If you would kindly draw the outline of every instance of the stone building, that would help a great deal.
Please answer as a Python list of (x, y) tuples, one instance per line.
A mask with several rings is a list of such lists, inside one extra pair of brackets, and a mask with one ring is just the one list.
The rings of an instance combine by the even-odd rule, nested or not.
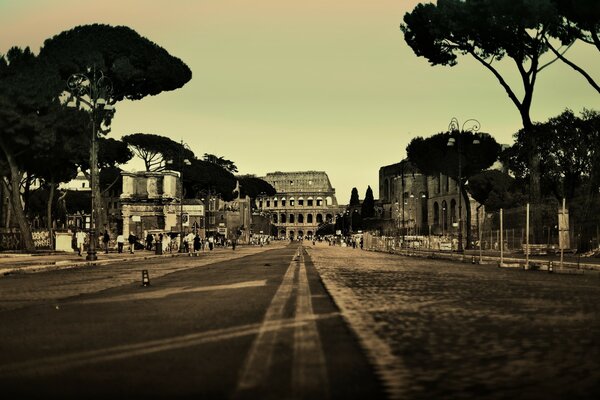
[[(409, 234), (422, 235), (432, 234), (445, 235), (458, 234), (458, 201), (459, 193), (457, 181), (445, 175), (428, 176), (423, 174), (406, 159), (398, 163), (381, 167), (379, 173), (380, 200), (384, 208), (384, 218), (393, 220), (396, 227)], [(471, 215), (475, 216), (478, 203), (470, 197), (470, 205), (463, 204), (462, 217), (466, 223), (467, 206), (471, 207)], [(476, 220), (473, 216), (471, 226), (476, 227)]]
[(180, 217), (184, 214), (189, 216), (187, 226), (183, 226), (184, 232), (189, 231), (194, 226), (202, 229), (204, 225), (204, 205), (199, 201), (194, 199), (184, 201), (183, 208), (181, 204), (179, 177), (179, 172), (173, 171), (163, 171), (159, 172), (122, 172), (122, 192), (120, 196), (120, 202), (122, 217), (122, 226), (123, 234), (127, 237), (131, 231), (139, 238), (143, 239), (148, 231), (179, 232)]
[(335, 195), (335, 190), (332, 186), (326, 173), (319, 171), (306, 171), (304, 172), (278, 172), (268, 173), (263, 179), (275, 188), (276, 194), (272, 196), (257, 196), (257, 206), (260, 212), (270, 217), (271, 221), (277, 228), (277, 237), (282, 238), (311, 238), (322, 223), (333, 220), (342, 209), (338, 204)]

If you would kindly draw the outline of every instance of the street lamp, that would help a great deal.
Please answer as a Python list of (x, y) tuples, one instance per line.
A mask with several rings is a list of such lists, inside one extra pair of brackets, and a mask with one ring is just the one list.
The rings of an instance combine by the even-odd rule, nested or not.
[[(449, 137), (447, 145), (448, 147), (452, 147), (456, 146), (457, 150), (458, 160), (458, 205), (459, 218), (458, 225), (458, 251), (463, 253), (462, 234), (462, 185), (463, 187), (462, 176), (463, 136), (465, 131), (476, 132), (480, 130), (480, 122), (474, 119), (467, 119), (459, 130), (460, 125), (457, 118), (453, 117), (449, 125), (448, 129), (450, 133), (456, 132), (456, 137)], [(472, 143), (476, 145), (480, 143), (480, 142), (476, 137)], [(468, 124), (472, 125), (466, 129), (465, 128)]]
[(101, 71), (97, 71), (95, 67), (92, 69), (88, 69), (89, 76), (83, 73), (77, 73), (70, 76), (67, 81), (67, 90), (70, 95), (67, 101), (67, 107), (80, 109), (88, 113), (91, 121), (92, 131), (90, 153), (90, 177), (91, 199), (91, 216), (89, 236), (89, 245), (86, 260), (91, 261), (97, 260), (96, 247), (96, 192), (98, 184), (98, 160), (97, 137), (98, 131), (104, 132), (101, 126), (103, 122), (109, 123), (114, 111), (114, 105), (116, 101), (112, 97), (112, 82)]
[[(180, 149), (179, 156), (180, 178), (180, 196), (179, 229), (180, 233), (179, 250), (180, 254), (185, 251), (183, 244), (183, 203), (184, 197), (183, 174), (183, 168), (184, 164), (189, 166), (191, 163), (189, 159), (183, 157), (184, 149), (188, 147), (182, 140)], [(173, 164), (174, 160), (169, 160), (165, 163), (169, 164)]]

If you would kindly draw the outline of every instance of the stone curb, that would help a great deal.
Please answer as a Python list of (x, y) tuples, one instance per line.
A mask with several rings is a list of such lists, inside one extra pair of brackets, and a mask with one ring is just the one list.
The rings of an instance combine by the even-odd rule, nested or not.
[(157, 258), (178, 257), (188, 256), (189, 253), (169, 253), (160, 255), (153, 254), (139, 257), (121, 257), (92, 261), (86, 261), (62, 260), (46, 263), (29, 265), (16, 267), (4, 268), (0, 268), (0, 277), (12, 274), (41, 272), (62, 269), (70, 269), (84, 267), (90, 267), (110, 264), (115, 262), (134, 261), (145, 260)]
[[(549, 271), (549, 266), (550, 260), (546, 260), (530, 258), (528, 270), (536, 270), (567, 274), (600, 273), (600, 264), (580, 263), (569, 261), (564, 261), (562, 270), (558, 261), (552, 260), (553, 266), (552, 271)], [(408, 257), (414, 257), (449, 260), (466, 263), (480, 264), (478, 255), (468, 254), (464, 255), (453, 253), (438, 252), (429, 250), (425, 251), (421, 250), (392, 250), (387, 253)], [(483, 256), (481, 265), (496, 265), (502, 268), (516, 268), (525, 269), (525, 259), (521, 258), (504, 257), (502, 266), (500, 263), (500, 257), (494, 256)], [(385, 253), (385, 251), (374, 249), (367, 250), (372, 251)], [(474, 256), (475, 263), (472, 261)]]

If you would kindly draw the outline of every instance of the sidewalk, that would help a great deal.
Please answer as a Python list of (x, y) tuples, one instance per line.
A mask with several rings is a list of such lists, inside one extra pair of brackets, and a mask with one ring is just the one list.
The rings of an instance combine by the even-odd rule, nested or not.
[[(500, 251), (482, 251), (480, 263), (480, 254), (478, 250), (465, 250), (464, 255), (457, 252), (432, 249), (396, 249), (388, 250), (374, 248), (365, 250), (380, 252), (385, 252), (405, 256), (444, 259), (479, 264), (497, 264), (498, 266), (511, 268), (524, 268), (526, 261), (526, 255), (519, 252), (505, 252), (501, 260)], [(554, 272), (573, 273), (584, 273), (584, 271), (593, 271), (600, 272), (600, 258), (594, 257), (585, 257), (575, 254), (565, 253), (563, 259), (563, 268), (560, 272), (560, 255), (551, 254), (545, 255), (529, 255), (529, 268), (548, 271), (550, 267)]]
[[(65, 253), (55, 252), (33, 253), (0, 253), (0, 277), (11, 274), (20, 273), (29, 273), (57, 269), (64, 269), (90, 266), (103, 265), (118, 262), (141, 260), (157, 258), (182, 257), (189, 257), (188, 253), (179, 253), (175, 252), (158, 255), (153, 251), (143, 250), (137, 250), (133, 255), (127, 251), (119, 253), (113, 250), (106, 254), (103, 250), (98, 250), (96, 261), (87, 261), (85, 252), (82, 256), (78, 256), (76, 252)], [(197, 254), (199, 256), (208, 255), (224, 249), (219, 248), (212, 252), (206, 250)], [(237, 246), (236, 251), (248, 248), (253, 248), (253, 246)], [(269, 245), (265, 250), (276, 246)], [(229, 247), (224, 250), (232, 251)]]

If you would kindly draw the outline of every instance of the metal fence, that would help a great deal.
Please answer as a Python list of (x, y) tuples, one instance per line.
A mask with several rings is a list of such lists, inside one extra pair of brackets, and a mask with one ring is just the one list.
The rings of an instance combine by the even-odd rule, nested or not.
[[(561, 248), (566, 252), (591, 253), (600, 255), (600, 204), (579, 197), (565, 203), (564, 207), (557, 201), (548, 201), (541, 204), (529, 204), (524, 206), (490, 212), (474, 212), (470, 221), (465, 221), (463, 236), (463, 248), (468, 249), (481, 249), (487, 251), (519, 252), (533, 254), (559, 253)], [(458, 229), (449, 229), (440, 234), (412, 235), (408, 232), (397, 232), (393, 234), (379, 235), (370, 233), (365, 236), (365, 247), (372, 250), (387, 251), (402, 249), (417, 249), (458, 251)]]

